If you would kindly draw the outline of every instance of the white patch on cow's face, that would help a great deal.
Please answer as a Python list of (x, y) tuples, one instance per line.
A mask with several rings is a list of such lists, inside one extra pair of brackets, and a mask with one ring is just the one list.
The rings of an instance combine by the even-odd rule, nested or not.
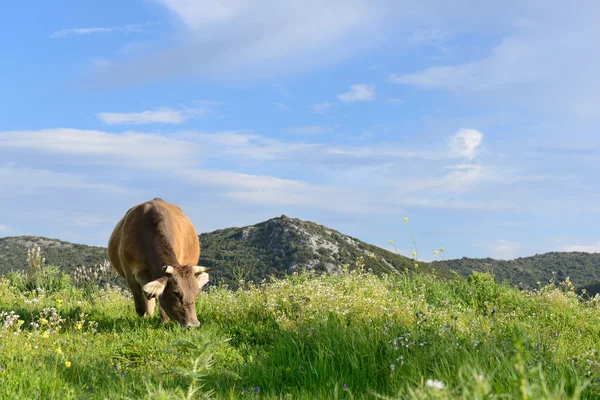
[(160, 297), (164, 291), (164, 290), (167, 285), (168, 278), (164, 276), (162, 277), (150, 282), (143, 286), (143, 290), (149, 299), (151, 298)]

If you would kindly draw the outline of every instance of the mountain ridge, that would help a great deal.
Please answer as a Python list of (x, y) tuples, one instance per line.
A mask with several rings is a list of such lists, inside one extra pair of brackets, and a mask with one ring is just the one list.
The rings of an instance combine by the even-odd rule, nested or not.
[(454, 270), (464, 277), (473, 271), (490, 271), (494, 273), (496, 280), (501, 281), (506, 280), (513, 284), (523, 288), (537, 287), (538, 283), (544, 285), (554, 278), (560, 283), (568, 277), (577, 286), (586, 286), (600, 281), (600, 253), (572, 252), (562, 252), (552, 251), (546, 253), (536, 254), (532, 256), (520, 257), (510, 260), (499, 260), (491, 258), (471, 258), (465, 257), (441, 261), (435, 261), (431, 264)]
[[(216, 268), (211, 274), (211, 281), (235, 285), (240, 279), (258, 282), (271, 276), (280, 277), (305, 269), (320, 273), (339, 273), (345, 268), (355, 268), (357, 259), (361, 257), (365, 268), (379, 274), (415, 270), (413, 260), (375, 245), (370, 244), (317, 223), (281, 215), (253, 225), (225, 228), (199, 234), (201, 246), (200, 265)], [(530, 288), (546, 283), (553, 278), (560, 282), (568, 276), (578, 288), (600, 283), (600, 254), (580, 252), (549, 252), (510, 260), (498, 260), (491, 258), (471, 258), (465, 257), (428, 263), (419, 261), (418, 270), (435, 271), (438, 276), (448, 278), (459, 276), (466, 277), (474, 271), (492, 271), (497, 281), (507, 281), (522, 288)], [(38, 236), (11, 236), (0, 238), (0, 275), (13, 270), (25, 269), (27, 262), (27, 250), (38, 243), (48, 264), (54, 264), (69, 272), (79, 266), (101, 264), (107, 257), (107, 248), (102, 246), (91, 246)]]
[[(214, 282), (223, 281), (229, 284), (234, 284), (241, 279), (258, 282), (271, 276), (280, 277), (305, 269), (320, 273), (340, 273), (346, 266), (355, 267), (357, 258), (361, 257), (365, 269), (370, 269), (377, 273), (394, 273), (407, 270), (411, 271), (415, 269), (413, 260), (310, 221), (305, 221), (283, 215), (253, 225), (226, 228), (199, 234), (201, 246), (200, 265), (216, 268), (211, 274)], [(42, 247), (42, 253), (48, 264), (54, 264), (69, 272), (80, 265), (101, 264), (107, 257), (106, 247), (81, 245), (44, 237), (30, 236), (0, 237), (0, 274), (5, 274), (12, 269), (24, 269), (26, 265), (27, 250), (37, 243)], [(441, 268), (435, 268), (440, 276), (451, 278), (453, 274)], [(430, 264), (420, 263), (426, 268)]]

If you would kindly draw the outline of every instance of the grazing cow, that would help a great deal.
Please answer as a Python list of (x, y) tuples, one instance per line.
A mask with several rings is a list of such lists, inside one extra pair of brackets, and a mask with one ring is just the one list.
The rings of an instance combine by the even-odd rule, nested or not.
[(158, 297), (160, 314), (163, 321), (171, 319), (178, 321), (183, 327), (199, 326), (195, 308), (195, 299), (201, 289), (208, 281), (208, 273), (212, 268), (197, 266), (200, 253), (199, 238), (193, 225), (178, 206), (168, 203), (158, 197), (130, 208), (125, 215), (117, 224), (110, 238), (108, 248), (109, 258), (113, 267), (121, 277), (125, 278), (133, 294), (136, 312), (142, 317), (154, 315), (155, 299)]

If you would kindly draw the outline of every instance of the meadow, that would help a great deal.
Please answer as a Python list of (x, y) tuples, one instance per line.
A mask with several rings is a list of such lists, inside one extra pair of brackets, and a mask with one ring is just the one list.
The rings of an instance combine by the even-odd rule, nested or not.
[(427, 272), (378, 276), (364, 269), (360, 259), (339, 276), (321, 276), (305, 273), (259, 283), (243, 282), (234, 291), (225, 286), (208, 287), (200, 293), (196, 304), (201, 327), (185, 331), (173, 323), (163, 324), (158, 317), (139, 319), (128, 292), (109, 284), (99, 285), (105, 270), (70, 276), (44, 266), (28, 274), (11, 274), (0, 278), (0, 399), (164, 399), (219, 398), (318, 399), (600, 399), (600, 297), (587, 300), (577, 296), (569, 282), (557, 285), (552, 282), (529, 291), (520, 291), (507, 284), (498, 284), (489, 273), (475, 273), (467, 279), (440, 279)]

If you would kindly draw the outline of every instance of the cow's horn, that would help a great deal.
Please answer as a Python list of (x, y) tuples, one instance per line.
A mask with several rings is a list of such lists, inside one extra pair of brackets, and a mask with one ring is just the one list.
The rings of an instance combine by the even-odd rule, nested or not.
[(194, 273), (197, 274), (210, 271), (214, 269), (202, 266), (195, 266), (194, 269)]
[(163, 270), (165, 273), (170, 275), (173, 274), (174, 270), (175, 269), (171, 266), (165, 266), (164, 265)]

